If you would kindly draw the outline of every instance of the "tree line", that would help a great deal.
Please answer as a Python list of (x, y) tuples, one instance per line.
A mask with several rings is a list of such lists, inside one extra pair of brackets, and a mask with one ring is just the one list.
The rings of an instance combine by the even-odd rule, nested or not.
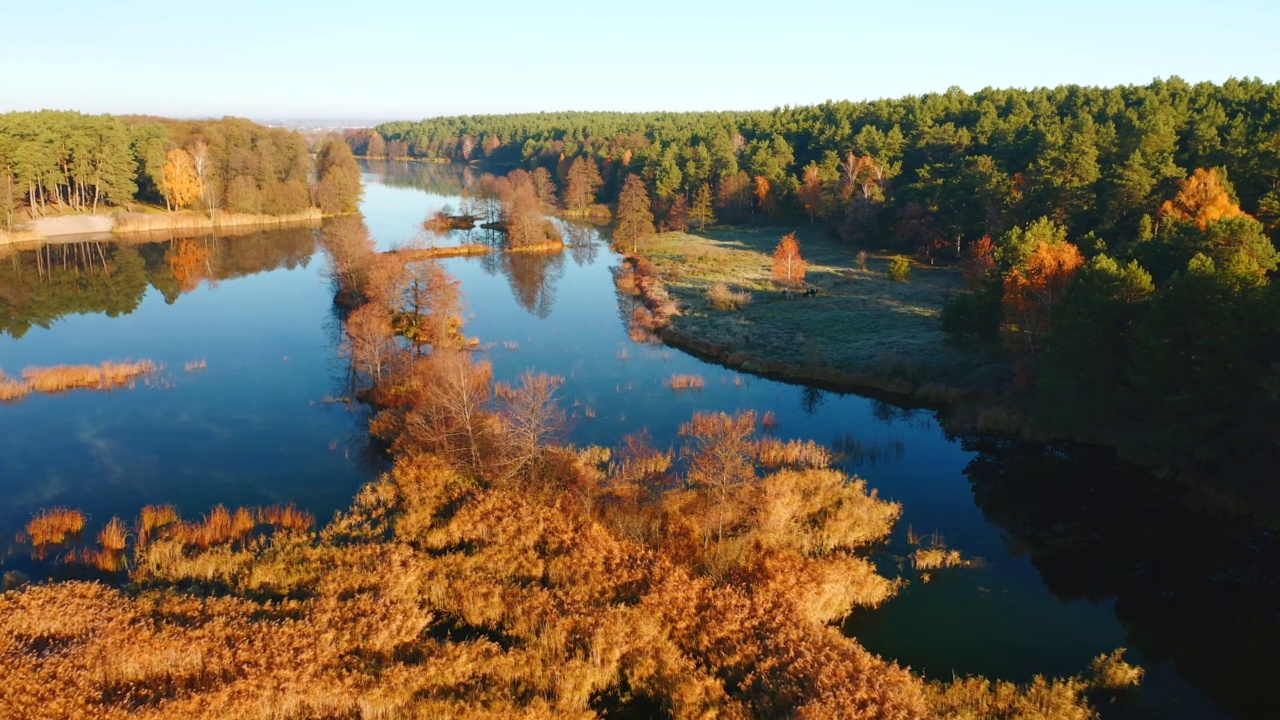
[(0, 227), (11, 229), (24, 216), (37, 217), (52, 213), (99, 210), (105, 206), (123, 207), (136, 203), (209, 212), (224, 210), (241, 213), (286, 214), (317, 206), (329, 214), (354, 211), (361, 192), (359, 170), (345, 143), (323, 140), (314, 161), (306, 140), (294, 130), (261, 126), (245, 119), (187, 120), (127, 116), (93, 115), (62, 111), (0, 113)]
[(389, 123), (348, 136), (357, 153), (457, 161), (484, 160), (547, 169), (562, 189), (569, 185), (569, 171), (577, 158), (592, 160), (601, 175), (600, 200), (612, 203), (628, 173), (643, 176), (661, 220), (680, 208), (692, 208), (700, 192), (710, 196), (718, 219), (735, 223), (763, 215), (811, 219), (852, 240), (898, 243), (927, 257), (959, 259), (968, 243), (1047, 216), (1077, 234), (1125, 240), (1138, 234), (1144, 216), (1152, 216), (1195, 168), (1225, 168), (1245, 212), (1259, 218), (1272, 233), (1280, 216), (1280, 85), (1248, 80), (1192, 84), (1173, 78), (1141, 86), (986, 89), (971, 95), (959, 90), (871, 102), (836, 102), (758, 112), (657, 113), (550, 113), (445, 117)]
[(1274, 439), (1280, 428), (1280, 293), (1270, 280), (1280, 259), (1262, 221), (1245, 212), (1220, 170), (1198, 169), (1178, 184), (1175, 194), (1142, 222), (1135, 238), (1109, 245), (1090, 234), (1073, 236), (1068, 227), (1046, 216), (993, 239), (987, 236), (969, 245), (962, 265), (972, 290), (952, 300), (943, 313), (944, 328), (954, 339), (1006, 344), (1012, 357), (1021, 400), (1036, 422), (1059, 434), (1114, 445), (1132, 459), (1190, 476), (1229, 498), (1280, 508), (1280, 491), (1271, 476), (1279, 456)]
[(943, 318), (955, 339), (1006, 344), (1020, 390), (1012, 400), (1054, 431), (1116, 444), (1132, 457), (1252, 486), (1251, 496), (1273, 484), (1259, 481), (1278, 459), (1273, 439), (1280, 428), (1280, 386), (1275, 359), (1280, 356), (1280, 300), (1269, 279), (1278, 267), (1274, 241), (1280, 221), (1280, 84), (1249, 80), (1192, 84), (1173, 78), (1138, 86), (962, 90), (870, 102), (835, 102), (761, 112), (689, 113), (561, 113), (453, 117), (384, 124), (363, 136), (390, 155), (516, 164), (551, 181), (566, 210), (590, 202), (614, 203), (629, 175), (643, 179), (658, 225), (669, 229), (758, 220), (812, 223), (850, 242), (911, 252), (923, 263), (955, 262), (965, 269), (972, 290), (953, 299)]

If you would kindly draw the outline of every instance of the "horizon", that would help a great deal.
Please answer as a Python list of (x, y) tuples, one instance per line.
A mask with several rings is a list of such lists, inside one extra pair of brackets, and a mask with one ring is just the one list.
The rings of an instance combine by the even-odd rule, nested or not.
[[(215, 13), (193, 14), (153, 0), (128, 0), (108, 6), (83, 0), (66, 0), (58, 17), (56, 54), (51, 54), (48, 32), (15, 33), (0, 64), (5, 83), (0, 112), (64, 107), (95, 114), (337, 121), (553, 112), (660, 112), (761, 111), (841, 100), (858, 102), (942, 93), (955, 86), (972, 95), (985, 88), (1144, 85), (1158, 78), (1179, 77), (1191, 84), (1239, 79), (1280, 80), (1280, 54), (1271, 51), (1270, 29), (1280, 25), (1280, 4), (1251, 0), (1228, 0), (1209, 11), (1189, 0), (1122, 4), (1086, 0), (1064, 9), (990, 0), (976, 0), (961, 7), (936, 0), (887, 7), (820, 1), (782, 16), (776, 5), (762, 2), (694, 4), (657, 0), (641, 10), (565, 0), (537, 6), (495, 0), (481, 13), (456, 7), (423, 8), (406, 0), (387, 0), (356, 10), (334, 3), (315, 3), (302, 11), (240, 0), (225, 0)], [(5, 12), (12, 28), (38, 28), (48, 23), (47, 11), (22, 4)], [(49, 56), (34, 73), (32, 58)]]
[(206, 121), (232, 117), (246, 119), (263, 125), (287, 127), (304, 130), (372, 128), (385, 123), (405, 121), (411, 122), (450, 117), (579, 114), (678, 114), (771, 112), (792, 108), (819, 106), (830, 103), (872, 103), (880, 101), (896, 101), (908, 98), (944, 95), (956, 89), (969, 97), (986, 92), (1051, 90), (1064, 87), (1099, 88), (1138, 87), (1180, 81), (1190, 86), (1206, 83), (1217, 86), (1230, 82), (1280, 84), (1280, 80), (1268, 80), (1255, 76), (1231, 76), (1220, 81), (1210, 80), (1191, 81), (1176, 75), (1170, 75), (1139, 82), (1104, 85), (1065, 82), (1056, 85), (1018, 86), (987, 86), (974, 90), (952, 86), (940, 90), (864, 99), (834, 98), (808, 103), (774, 105), (770, 107), (697, 109), (687, 110), (662, 108), (622, 110), (609, 108), (521, 110), (502, 112), (462, 112), (415, 117), (405, 116), (386, 117), (285, 115), (280, 114), (246, 115), (233, 113), (190, 115), (129, 112), (94, 112), (72, 107), (53, 107), (0, 110), (0, 112), (74, 112), (86, 115), (101, 115), (152, 117), (183, 121)]

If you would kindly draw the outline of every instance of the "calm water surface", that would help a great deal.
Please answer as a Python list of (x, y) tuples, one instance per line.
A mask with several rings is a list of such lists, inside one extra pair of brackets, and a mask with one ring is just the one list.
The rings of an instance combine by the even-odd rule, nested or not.
[[(663, 347), (631, 342), (611, 273), (619, 262), (593, 230), (568, 228), (575, 246), (556, 256), (453, 258), (445, 264), (461, 281), (468, 309), (466, 334), (481, 338), (499, 378), (508, 379), (530, 367), (566, 378), (561, 396), (572, 417), (573, 442), (612, 444), (623, 434), (647, 427), (657, 443), (675, 443), (678, 426), (698, 410), (773, 410), (779, 436), (812, 439), (846, 448), (847, 467), (906, 509), (892, 540), (875, 555), (884, 573), (913, 580), (903, 594), (878, 611), (856, 613), (845, 627), (870, 649), (939, 678), (976, 673), (1016, 680), (1081, 672), (1094, 656), (1124, 645), (1149, 672), (1137, 702), (1106, 711), (1116, 717), (1266, 717), (1266, 697), (1249, 689), (1276, 653), (1275, 536), (1247, 528), (1208, 548), (1202, 541), (1222, 528), (1171, 500), (1151, 508), (1150, 479), (1095, 450), (949, 437), (934, 413), (739, 374)], [(175, 243), (123, 251), (122, 263), (138, 275), (123, 301), (31, 308), (30, 268), (0, 257), (0, 368), (13, 375), (26, 366), (149, 357), (167, 366), (159, 381), (124, 391), (38, 396), (0, 407), (0, 538), (9, 538), (39, 507), (82, 507), (100, 522), (114, 514), (130, 517), (145, 503), (176, 502), (185, 513), (198, 514), (212, 506), (292, 501), (326, 519), (376, 470), (363, 451), (360, 414), (324, 399), (343, 392), (330, 290), (312, 231), (288, 231), (217, 240), (211, 248), (209, 281), (177, 283), (170, 269)], [(460, 202), (459, 191), (470, 178), (451, 168), (382, 162), (366, 168), (365, 220), (382, 249), (413, 242), (425, 214)], [(908, 532), (941, 535), (948, 546), (985, 561), (981, 568), (936, 572), (926, 584), (909, 567)], [(673, 393), (663, 382), (675, 373), (700, 374), (707, 382), (702, 391)], [(188, 374), (183, 363), (204, 358), (208, 369)], [(1142, 525), (1145, 517), (1161, 517), (1158, 529)], [(444, 242), (479, 239), (459, 232)]]

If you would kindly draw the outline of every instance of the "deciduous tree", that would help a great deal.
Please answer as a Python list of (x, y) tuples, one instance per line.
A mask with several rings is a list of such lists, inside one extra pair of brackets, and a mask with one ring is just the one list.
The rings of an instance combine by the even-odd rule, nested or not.
[(1075, 245), (1064, 241), (1054, 243), (1039, 241), (1024, 261), (1015, 266), (1006, 276), (1003, 302), (1007, 327), (1025, 340), (1022, 344), (1026, 357), (1032, 358), (1042, 349), (1044, 338), (1052, 331), (1053, 309), (1085, 260)]
[(628, 174), (619, 200), (617, 216), (614, 233), (614, 243), (622, 247), (630, 245), (632, 254), (637, 252), (639, 243), (654, 233), (653, 217), (649, 196), (644, 182), (638, 175)]
[[(738, 497), (738, 489), (758, 479), (753, 462), (751, 437), (756, 427), (755, 412), (747, 411), (731, 416), (725, 413), (696, 413), (692, 419), (680, 427), (680, 436), (686, 439), (680, 455), (688, 460), (687, 481), (693, 489), (707, 497), (709, 506), (715, 507), (714, 522), (717, 550), (722, 546), (726, 523), (732, 523), (737, 509), (734, 502)], [(709, 521), (704, 527), (704, 552), (709, 544), (712, 525)]]
[(1159, 215), (1162, 219), (1167, 218), (1193, 222), (1202, 229), (1221, 220), (1245, 215), (1232, 195), (1230, 187), (1217, 169), (1207, 169), (1199, 168), (1189, 177), (1181, 182), (1177, 195), (1173, 200), (1165, 202), (1161, 207)]
[(603, 184), (599, 168), (594, 158), (579, 158), (573, 160), (567, 174), (567, 181), (564, 193), (564, 204), (567, 211), (574, 212), (583, 212), (596, 202), (596, 193)]
[(191, 206), (201, 198), (203, 190), (191, 156), (187, 151), (181, 148), (174, 148), (167, 153), (167, 161), (163, 169), (163, 189), (167, 200), (171, 207), (179, 209)]
[(794, 233), (790, 233), (783, 237), (774, 252), (772, 266), (772, 278), (777, 283), (793, 287), (804, 283), (807, 272), (807, 263), (801, 255), (799, 243)]
[(804, 169), (799, 195), (801, 202), (812, 223), (815, 217), (823, 212), (824, 198), (824, 190), (820, 175), (820, 171), (817, 163), (811, 163)]
[(338, 138), (327, 138), (317, 153), (316, 163), (317, 187), (315, 191), (320, 208), (325, 214), (334, 215), (357, 212), (363, 191), (359, 166), (347, 143)]
[(400, 354), (400, 349), (396, 342), (391, 315), (383, 304), (377, 303), (365, 303), (351, 312), (348, 316), (345, 325), (345, 340), (341, 352), (350, 360), (355, 381), (359, 384), (363, 382), (375, 387), (382, 382), (389, 368), (393, 367)]

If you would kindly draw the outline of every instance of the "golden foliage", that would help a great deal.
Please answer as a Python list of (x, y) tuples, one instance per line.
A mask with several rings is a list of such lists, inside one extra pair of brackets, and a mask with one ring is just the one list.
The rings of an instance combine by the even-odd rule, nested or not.
[(1024, 337), (1031, 354), (1038, 350), (1041, 339), (1049, 334), (1052, 328), (1052, 309), (1084, 263), (1083, 256), (1075, 245), (1065, 242), (1050, 243), (1040, 240), (1022, 265), (1011, 270), (1005, 280), (1003, 300), (1006, 323)]
[[(826, 448), (813, 441), (804, 441), (796, 439), (783, 441), (769, 436), (757, 441), (753, 452), (758, 462), (766, 468), (776, 468), (784, 466), (793, 466), (819, 468), (829, 467), (831, 460), (831, 454)], [(773, 426), (766, 422), (763, 425), (767, 428)]]
[(179, 239), (168, 254), (168, 259), (173, 275), (183, 292), (189, 292), (195, 289), (202, 280), (211, 276), (211, 253), (205, 241), (192, 239)]
[(1216, 169), (1207, 169), (1199, 168), (1194, 171), (1192, 175), (1180, 182), (1178, 193), (1174, 199), (1163, 204), (1159, 212), (1159, 217), (1194, 222), (1202, 229), (1221, 220), (1245, 215)]
[(799, 243), (794, 233), (790, 233), (782, 238), (774, 252), (772, 264), (772, 277), (774, 281), (780, 284), (792, 287), (803, 284), (807, 273), (807, 263), (801, 256)]
[(932, 547), (917, 549), (912, 556), (912, 564), (915, 569), (923, 571), (938, 569), (969, 566), (970, 562), (962, 558), (961, 553), (957, 550), (940, 547)]
[(194, 162), (190, 154), (185, 149), (175, 148), (168, 151), (167, 161), (162, 170), (165, 195), (169, 203), (176, 209), (189, 207), (202, 197), (203, 187)]

